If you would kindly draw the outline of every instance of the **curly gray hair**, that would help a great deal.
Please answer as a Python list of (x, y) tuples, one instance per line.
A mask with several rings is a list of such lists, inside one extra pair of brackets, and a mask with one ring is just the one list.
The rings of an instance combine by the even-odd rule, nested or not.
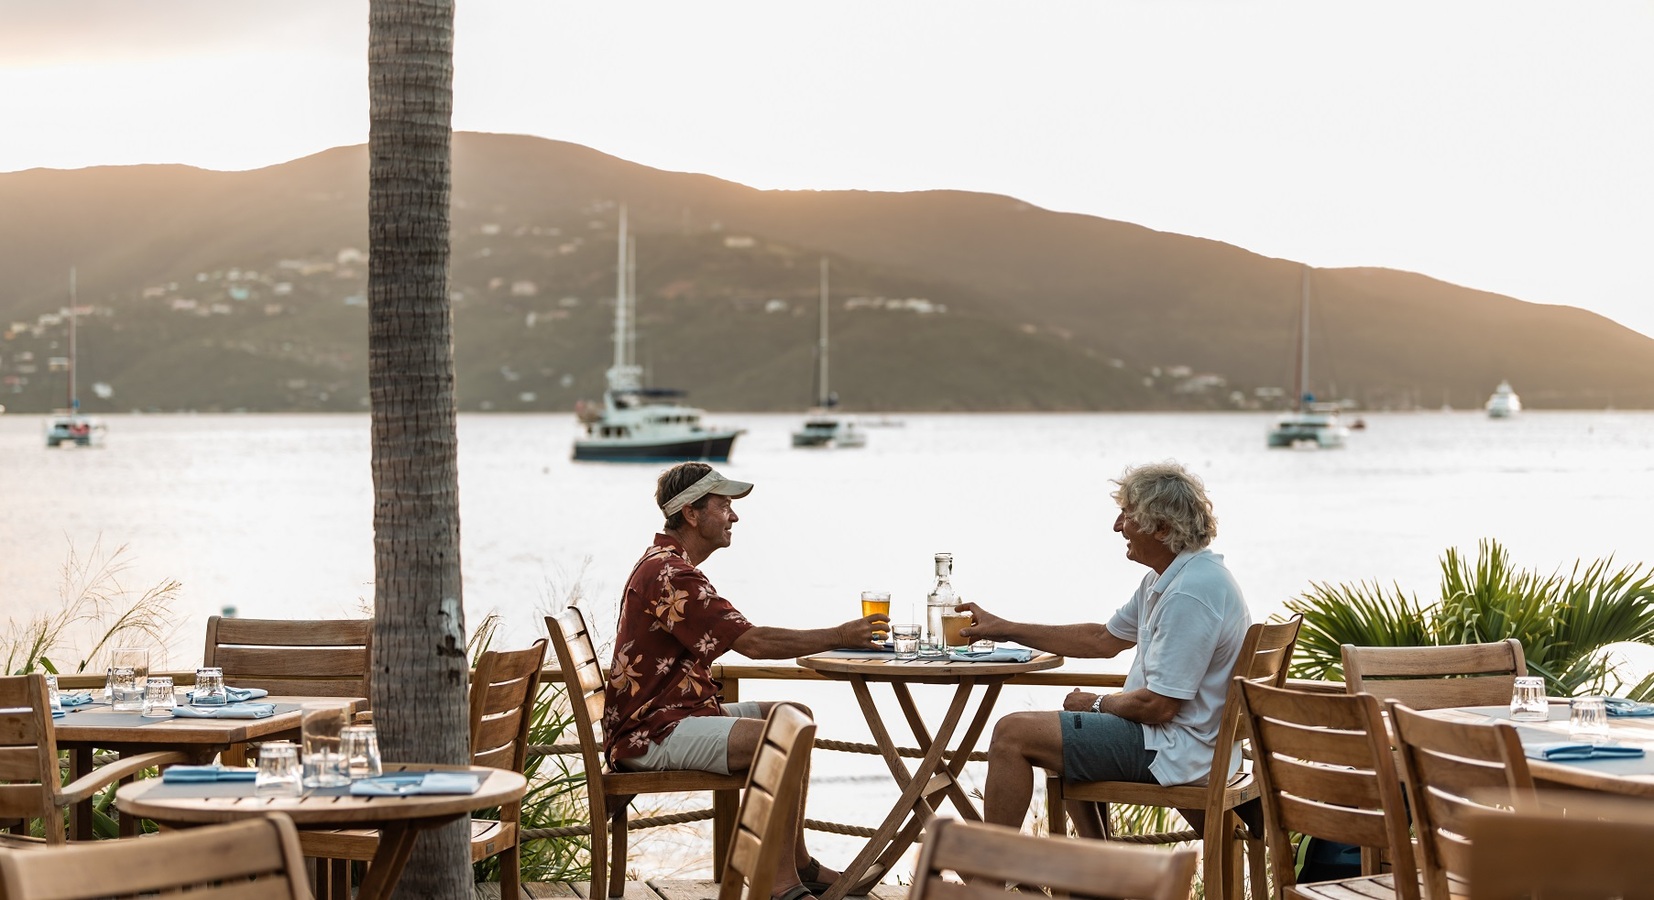
[(1136, 522), (1137, 527), (1152, 534), (1165, 529), (1170, 532), (1164, 543), (1174, 553), (1202, 549), (1210, 544), (1217, 534), (1217, 521), (1202, 481), (1174, 460), (1131, 467), (1113, 482), (1119, 487), (1111, 495), (1122, 511)]

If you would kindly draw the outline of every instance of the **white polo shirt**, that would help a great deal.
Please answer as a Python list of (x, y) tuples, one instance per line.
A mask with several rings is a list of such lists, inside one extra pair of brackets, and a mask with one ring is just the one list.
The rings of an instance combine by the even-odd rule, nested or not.
[[(1123, 687), (1127, 691), (1145, 687), (1158, 694), (1185, 701), (1171, 723), (1144, 725), (1145, 747), (1158, 753), (1149, 770), (1162, 785), (1205, 784), (1209, 773), (1230, 677), (1251, 619), (1240, 588), (1217, 553), (1204, 549), (1180, 553), (1163, 574), (1149, 572), (1131, 599), (1106, 623), (1110, 633), (1123, 640), (1136, 642), (1136, 652)], [(1239, 745), (1231, 749), (1230, 773), (1239, 768)]]

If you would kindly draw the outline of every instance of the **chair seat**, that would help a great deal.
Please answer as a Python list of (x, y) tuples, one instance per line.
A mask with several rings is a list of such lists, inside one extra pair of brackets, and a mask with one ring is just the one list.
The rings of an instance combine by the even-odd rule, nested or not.
[[(1208, 789), (1205, 785), (1164, 786), (1131, 782), (1106, 781), (1098, 782), (1065, 782), (1062, 787), (1063, 799), (1072, 800), (1193, 809), (1204, 809), (1208, 802)], [(1249, 772), (1241, 772), (1231, 779), (1224, 792), (1223, 802), (1224, 808), (1232, 808), (1259, 796), (1258, 788)]]
[(32, 849), (50, 846), (44, 838), (34, 837), (29, 835), (0, 832), (0, 848), (11, 850), (20, 849)]
[[(335, 829), (331, 830), (306, 830), (300, 832), (300, 845), (305, 857), (366, 861), (372, 859), (378, 847), (380, 832), (373, 829)], [(518, 825), (497, 820), (473, 818), (471, 822), (470, 848), (472, 861), (477, 862), (487, 858), (514, 844)]]
[(605, 793), (609, 796), (628, 800), (637, 794), (680, 791), (739, 790), (746, 786), (746, 773), (724, 774), (696, 770), (620, 771), (606, 770), (603, 779)]
[[(1285, 889), (1284, 900), (1387, 900), (1395, 895), (1395, 885), (1393, 872), (1379, 875), (1358, 877), (1290, 886)], [(1450, 900), (1467, 900), (1469, 893), (1469, 885), (1461, 879), (1449, 877)]]

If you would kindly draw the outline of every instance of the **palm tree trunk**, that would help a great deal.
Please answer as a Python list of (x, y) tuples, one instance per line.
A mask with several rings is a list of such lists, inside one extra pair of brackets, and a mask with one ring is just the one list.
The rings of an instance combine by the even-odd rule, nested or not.
[[(372, 695), (385, 759), (461, 765), (469, 761), (466, 706), (468, 674), (462, 604), (452, 323), (447, 287), (451, 158), (453, 0), (370, 0), (369, 379), (372, 408), (372, 470), (374, 483), (375, 613)], [(422, 834), (397, 890), (398, 897), (461, 898), (472, 894), (466, 822)]]

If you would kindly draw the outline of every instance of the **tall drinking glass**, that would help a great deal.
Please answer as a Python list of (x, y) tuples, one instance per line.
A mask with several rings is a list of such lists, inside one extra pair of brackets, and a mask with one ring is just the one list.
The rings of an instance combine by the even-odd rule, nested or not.
[[(862, 591), (861, 596), (861, 613), (863, 617), (876, 614), (885, 616), (888, 620), (890, 609), (890, 591)], [(874, 633), (875, 639), (882, 639), (886, 632), (881, 630)]]
[(150, 652), (144, 648), (121, 647), (113, 649), (110, 659), (109, 698), (113, 709), (117, 711), (141, 711), (150, 668)]
[(322, 705), (305, 709), (301, 724), (303, 783), (304, 787), (330, 787), (348, 784), (350, 779), (341, 747), (341, 734), (349, 719), (349, 707), (342, 705)]

